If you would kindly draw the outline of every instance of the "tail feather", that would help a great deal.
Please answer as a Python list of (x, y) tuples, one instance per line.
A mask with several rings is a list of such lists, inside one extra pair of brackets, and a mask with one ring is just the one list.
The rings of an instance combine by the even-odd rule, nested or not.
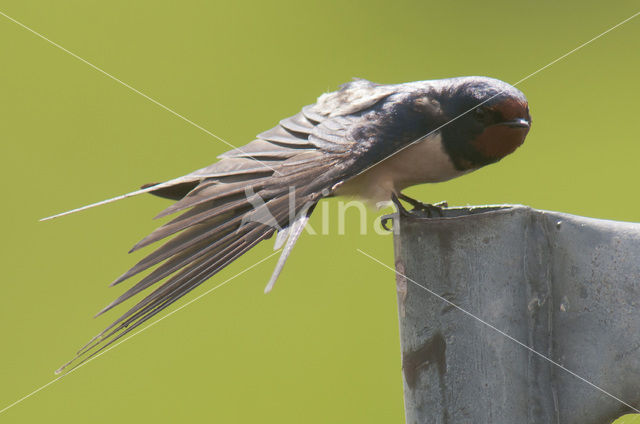
[(221, 221), (220, 217), (215, 217), (210, 221), (219, 223), (214, 226), (201, 225), (187, 230), (179, 234), (159, 248), (148, 255), (115, 281), (111, 285), (115, 285), (138, 273), (143, 271), (177, 254), (186, 249), (209, 242), (209, 237), (214, 234), (225, 234), (228, 229), (234, 230), (238, 224), (242, 222), (242, 216), (237, 216), (226, 221)]
[(172, 293), (166, 294), (162, 300), (158, 299), (152, 305), (148, 305), (145, 310), (141, 311), (134, 317), (113, 330), (108, 334), (104, 334), (110, 329), (114, 327), (117, 323), (111, 325), (78, 352), (76, 356), (57, 370), (56, 373), (60, 374), (72, 364), (75, 363), (74, 367), (78, 366), (90, 359), (136, 328), (191, 291), (249, 250), (261, 241), (273, 235), (274, 229), (271, 229), (250, 243), (243, 243), (243, 245), (231, 252), (230, 256), (219, 263), (210, 264), (207, 268), (203, 269), (199, 275), (195, 278), (191, 279), (189, 284), (180, 287)]
[[(179, 200), (186, 196), (192, 189), (199, 185), (199, 181), (191, 181), (189, 182), (181, 183), (165, 187), (154, 189), (150, 193), (159, 197), (165, 198), (173, 200)], [(157, 186), (162, 183), (150, 183), (142, 186), (141, 189), (145, 189), (151, 187)]]
[(165, 262), (108, 305), (95, 316), (100, 315), (132, 297), (142, 291), (159, 281), (198, 259), (204, 255), (209, 253), (213, 250), (219, 248), (234, 237), (234, 231), (227, 231), (226, 234), (217, 241), (211, 244), (206, 241), (170, 258)]
[(157, 241), (165, 238), (185, 229), (204, 222), (211, 218), (219, 218), (231, 212), (251, 207), (246, 198), (222, 204), (217, 207), (210, 207), (210, 205), (201, 205), (195, 208), (155, 230), (132, 247), (131, 252), (138, 250)]
[(243, 194), (249, 186), (254, 192), (261, 189), (267, 178), (261, 178), (239, 181), (240, 182), (222, 184), (218, 181), (214, 180), (212, 181), (206, 180), (193, 190), (184, 198), (170, 206), (157, 215), (155, 219), (161, 218), (198, 205), (224, 199), (230, 196), (239, 195)]
[[(101, 311), (100, 315), (148, 288), (164, 278), (169, 277), (163, 284), (136, 304), (106, 328), (79, 351), (76, 359), (83, 357), (83, 361), (91, 357), (140, 324), (166, 307), (223, 268), (258, 242), (272, 236), (276, 229), (254, 221), (242, 222), (252, 210), (246, 207), (234, 210), (235, 214), (222, 221), (219, 214), (192, 228), (186, 229), (140, 262), (116, 281), (120, 282), (167, 259), (168, 260)], [(289, 199), (284, 195), (266, 201), (279, 221), (285, 222), (288, 217), (288, 207)], [(278, 193), (287, 192), (278, 189)]]
[(192, 175), (191, 174), (186, 176), (181, 177), (159, 184), (151, 186), (111, 198), (77, 208), (50, 216), (40, 219), (40, 221), (45, 221), (53, 219), (89, 209), (95, 207), (107, 204), (145, 193), (148, 193), (172, 186), (201, 180), (202, 176)]
[[(325, 156), (320, 152), (307, 152), (308, 142), (292, 132), (314, 123), (301, 115), (286, 122), (274, 132), (281, 137), (284, 133), (298, 141), (291, 155), (281, 154), (278, 160), (261, 162), (243, 157), (225, 158), (218, 163), (190, 174), (185, 179), (147, 188), (145, 192), (177, 184), (197, 181), (198, 185), (192, 188), (176, 203), (163, 211), (159, 216), (167, 216), (178, 212), (182, 213), (154, 231), (135, 245), (133, 251), (164, 239), (170, 238), (113, 282), (118, 284), (146, 270), (151, 271), (97, 314), (102, 314), (158, 284), (156, 288), (145, 296), (78, 351), (78, 355), (58, 371), (73, 363), (77, 366), (95, 355), (204, 282), (261, 241), (293, 224), (290, 220), (317, 203), (328, 183), (321, 176), (335, 168), (337, 156)], [(304, 219), (294, 226), (295, 237), (289, 239), (281, 260), (270, 282), (271, 287), (303, 226)], [(260, 142), (255, 148), (260, 149), (275, 149)], [(277, 170), (269, 169), (268, 164), (277, 165)]]
[[(159, 287), (149, 294), (108, 326), (100, 333), (95, 337), (96, 341), (107, 339), (126, 327), (150, 311), (159, 306), (176, 292), (180, 289), (181, 285), (196, 282), (204, 272), (219, 263), (224, 263), (225, 258), (238, 250), (243, 245), (247, 243), (243, 240), (235, 240), (227, 245), (227, 250), (217, 251), (208, 256), (198, 259), (175, 275), (170, 278)], [(88, 346), (79, 352), (79, 355), (93, 348), (93, 346)]]

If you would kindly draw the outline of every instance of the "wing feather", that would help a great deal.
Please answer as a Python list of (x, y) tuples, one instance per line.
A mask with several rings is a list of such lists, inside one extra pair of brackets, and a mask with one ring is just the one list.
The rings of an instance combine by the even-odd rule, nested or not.
[(302, 112), (287, 118), (280, 121), (280, 125), (286, 129), (292, 132), (297, 133), (309, 134), (313, 129), (315, 125), (311, 121), (306, 118)]
[(258, 138), (269, 141), (273, 143), (280, 143), (289, 147), (300, 147), (311, 148), (314, 146), (308, 141), (307, 137), (308, 133), (296, 133), (288, 130), (281, 126), (278, 126), (257, 135)]
[(211, 203), (216, 201), (243, 193), (249, 188), (255, 192), (262, 187), (268, 178), (251, 178), (246, 180), (230, 183), (221, 184), (218, 180), (204, 180), (200, 185), (190, 192), (188, 196), (175, 203), (167, 208), (155, 217), (156, 219), (170, 215), (178, 212), (201, 204), (207, 202)]
[[(123, 314), (79, 351), (77, 356), (58, 371), (73, 363), (79, 364), (101, 351), (204, 282), (261, 241), (270, 237), (277, 231), (289, 236), (284, 253), (268, 285), (271, 289), (307, 219), (300, 211), (311, 210), (322, 197), (330, 195), (333, 188), (362, 171), (371, 161), (382, 160), (415, 135), (371, 124), (385, 122), (380, 115), (397, 113), (386, 100), (402, 93), (398, 86), (383, 86), (361, 80), (344, 85), (341, 90), (321, 96), (315, 104), (304, 107), (300, 113), (282, 120), (279, 125), (258, 135), (257, 139), (243, 147), (223, 154), (220, 161), (157, 188), (189, 183), (164, 194), (182, 194), (182, 198), (157, 215), (163, 217), (179, 212), (183, 213), (157, 229), (134, 246), (133, 251), (167, 238), (171, 238), (136, 264), (111, 284), (118, 284), (146, 270), (150, 272), (103, 309), (99, 315), (159, 283), (154, 290)], [(289, 220), (297, 216), (295, 224)]]
[(242, 147), (219, 155), (218, 158), (253, 158), (269, 160), (270, 159), (287, 159), (295, 155), (300, 152), (310, 151), (310, 146), (306, 150), (303, 146), (299, 149), (292, 149), (292, 144), (286, 145), (280, 144), (261, 139), (258, 139)]

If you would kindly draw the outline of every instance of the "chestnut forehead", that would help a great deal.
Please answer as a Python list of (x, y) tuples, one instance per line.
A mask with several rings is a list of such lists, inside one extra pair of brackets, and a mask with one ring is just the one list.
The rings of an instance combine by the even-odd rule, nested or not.
[(503, 118), (508, 120), (512, 119), (521, 118), (527, 118), (527, 109), (528, 105), (526, 100), (519, 99), (510, 97), (510, 98), (502, 99), (498, 102), (489, 108), (500, 113)]

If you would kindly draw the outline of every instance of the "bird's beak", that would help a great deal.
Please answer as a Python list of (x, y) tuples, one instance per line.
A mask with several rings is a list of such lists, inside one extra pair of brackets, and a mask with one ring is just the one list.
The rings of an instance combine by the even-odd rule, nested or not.
[(527, 120), (522, 118), (518, 118), (513, 120), (505, 122), (500, 123), (499, 125), (503, 125), (512, 128), (530, 128), (530, 122)]

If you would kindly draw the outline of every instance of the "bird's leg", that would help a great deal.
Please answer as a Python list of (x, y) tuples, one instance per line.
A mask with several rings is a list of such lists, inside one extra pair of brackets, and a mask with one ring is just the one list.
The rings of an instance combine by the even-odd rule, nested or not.
[[(391, 199), (398, 211), (398, 215), (403, 216), (416, 216), (416, 211), (425, 211), (427, 215), (430, 219), (434, 212), (439, 214), (442, 218), (444, 215), (443, 208), (448, 207), (448, 203), (444, 201), (434, 204), (426, 204), (401, 193), (397, 194), (392, 192)], [(384, 229), (388, 231), (394, 231), (388, 227), (389, 221), (392, 221), (397, 215), (395, 214), (390, 214), (388, 215), (381, 216), (381, 224)], [(413, 209), (409, 211), (403, 206), (400, 200), (403, 200), (412, 205)]]
[[(391, 199), (397, 209), (399, 214), (405, 216), (411, 215), (411, 212), (406, 209), (399, 200), (402, 199), (403, 194), (397, 195), (394, 193), (392, 193)], [(412, 204), (412, 206), (416, 206), (414, 205)]]
[[(442, 218), (444, 215), (443, 209), (448, 207), (448, 202), (444, 201), (434, 204), (427, 204), (412, 198), (406, 195), (399, 193), (395, 199), (400, 199), (405, 201), (413, 206), (413, 211), (425, 211), (428, 217), (432, 217), (435, 211)], [(400, 203), (398, 202), (396, 205)]]
[(395, 206), (398, 212), (396, 213), (384, 215), (380, 217), (381, 221), (381, 225), (385, 230), (389, 231), (393, 231), (393, 228), (389, 228), (388, 225), (389, 221), (393, 221), (399, 215), (406, 216), (410, 215), (410, 212), (406, 210), (400, 201), (395, 193), (391, 193), (391, 199)]

